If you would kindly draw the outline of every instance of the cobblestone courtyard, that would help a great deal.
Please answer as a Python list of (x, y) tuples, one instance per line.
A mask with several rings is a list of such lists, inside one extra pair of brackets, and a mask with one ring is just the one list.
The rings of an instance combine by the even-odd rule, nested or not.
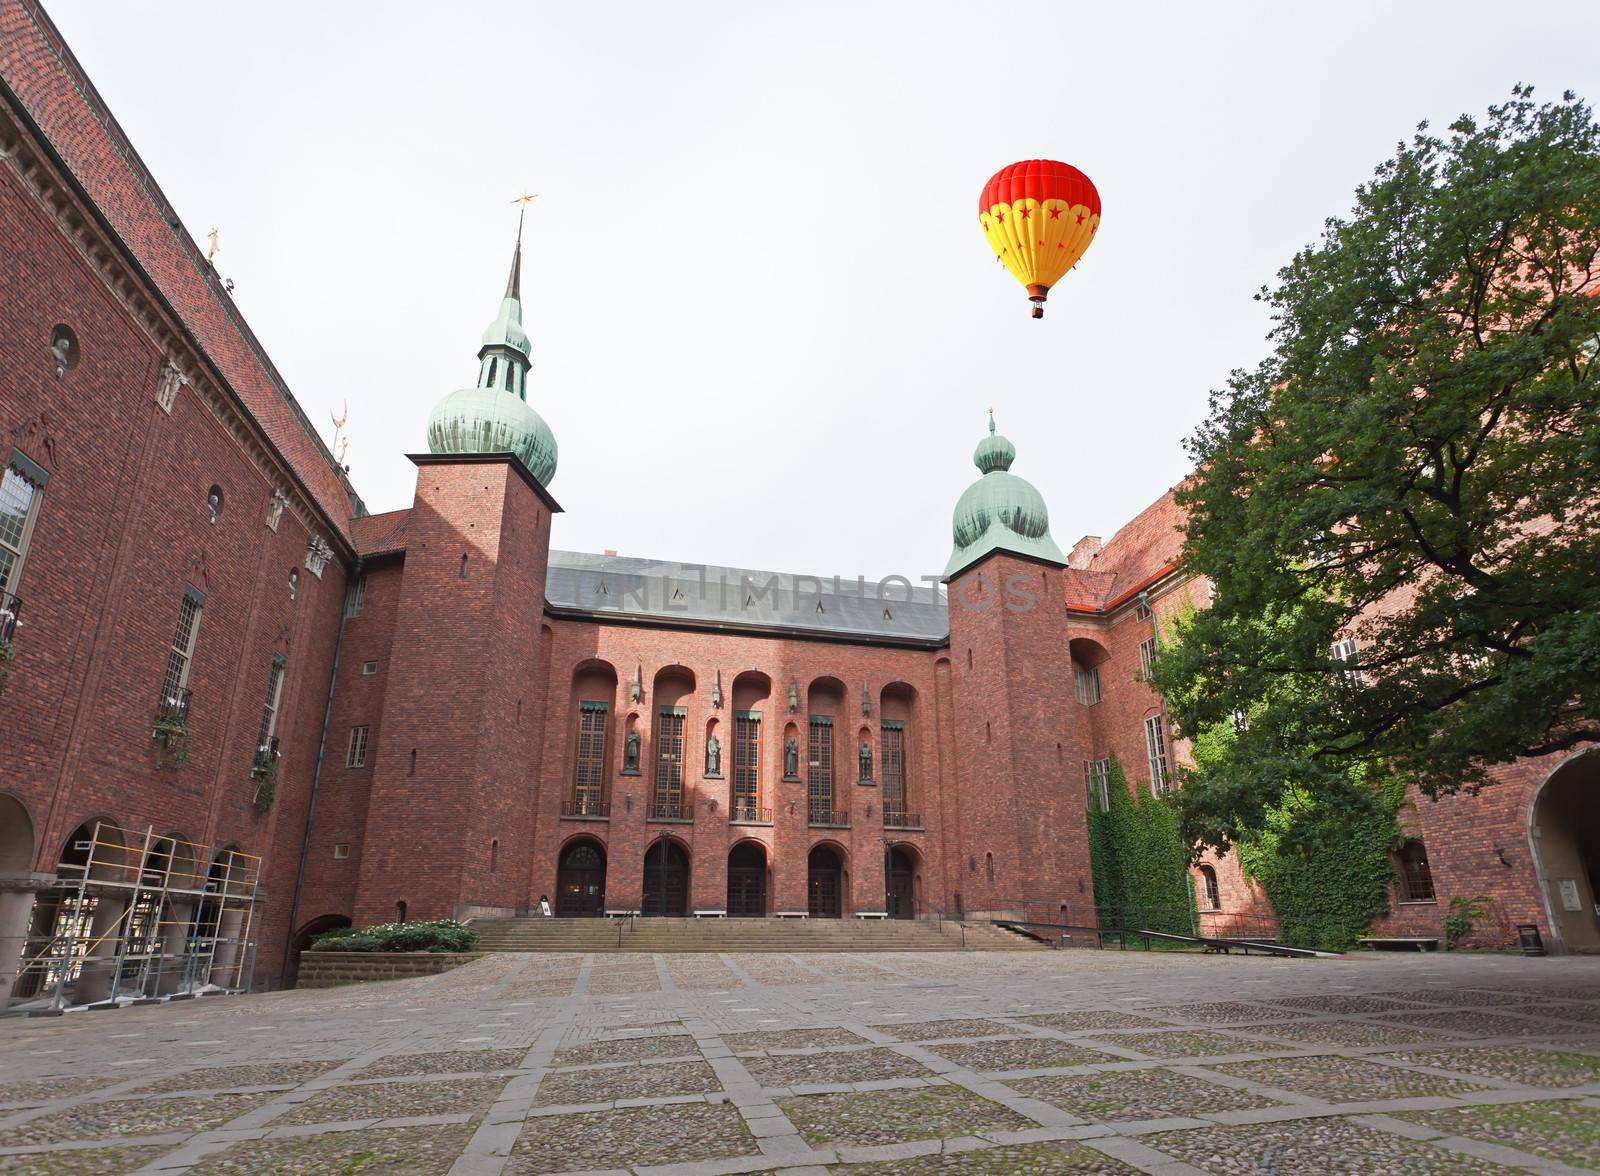
[(1600, 959), (1414, 955), (1324, 961), (1084, 951), (841, 955), (491, 955), (451, 974), (387, 983), (0, 1021), (0, 1173), (362, 1173), (763, 1172), (1430, 1173), (1565, 1172), (1600, 1169)]

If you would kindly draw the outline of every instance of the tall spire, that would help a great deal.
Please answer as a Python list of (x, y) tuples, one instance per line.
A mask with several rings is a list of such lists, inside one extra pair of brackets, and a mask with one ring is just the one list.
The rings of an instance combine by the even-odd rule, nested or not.
[(538, 195), (525, 192), (511, 202), (519, 206), (519, 216), (516, 243), (504, 298), (520, 301), (520, 278), (522, 234), (526, 208)]
[(519, 212), (519, 218), (516, 242), (510, 271), (504, 297), (520, 301), (520, 283), (521, 249), (523, 221), (525, 208)]

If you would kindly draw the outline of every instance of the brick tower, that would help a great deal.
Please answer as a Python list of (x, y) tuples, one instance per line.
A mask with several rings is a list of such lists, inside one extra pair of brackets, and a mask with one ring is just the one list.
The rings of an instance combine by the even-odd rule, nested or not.
[(1093, 922), (1094, 903), (1080, 767), (1089, 752), (1088, 735), (1071, 704), (1072, 665), (1065, 627), (1062, 570), (1068, 563), (1050, 535), (1046, 505), (1034, 486), (1009, 472), (1016, 448), (995, 429), (991, 413), (990, 434), (979, 443), (973, 458), (982, 475), (960, 498), (953, 517), (954, 548), (944, 575), (949, 588), (951, 687), (956, 728), (956, 813), (960, 815), (951, 876), (967, 911), (1016, 911), (1026, 905), (1030, 918), (1078, 923)]
[(558, 451), (548, 426), (525, 401), (531, 346), (521, 323), (519, 237), (499, 313), (483, 335), (477, 383), (441, 400), (428, 421), (429, 454), (411, 456), (418, 469), (369, 805), (367, 830), (354, 918), (357, 924), (514, 911), (526, 905), (533, 844), (532, 826), (545, 695), (542, 610), (552, 516), (561, 509), (545, 488), (555, 472)]

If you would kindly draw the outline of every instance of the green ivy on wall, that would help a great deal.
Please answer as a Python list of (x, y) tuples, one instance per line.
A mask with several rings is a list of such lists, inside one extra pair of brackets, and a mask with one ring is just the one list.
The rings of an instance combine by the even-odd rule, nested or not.
[(1237, 846), (1243, 871), (1262, 886), (1278, 917), (1281, 940), (1292, 945), (1339, 952), (1354, 947), (1373, 919), (1387, 913), (1394, 873), (1390, 855), (1402, 836), (1395, 816), (1404, 800), (1404, 785), (1390, 775), (1375, 779), (1352, 779), (1346, 796), (1313, 795), (1299, 788), (1286, 791), (1283, 803), (1268, 809), (1264, 829)]
[(1141, 786), (1131, 792), (1117, 760), (1112, 757), (1107, 791), (1110, 809), (1102, 812), (1091, 802), (1088, 813), (1088, 834), (1098, 919), (1100, 926), (1160, 931), (1188, 935), (1194, 933), (1194, 897), (1187, 850), (1180, 837), (1179, 816), (1173, 803)]

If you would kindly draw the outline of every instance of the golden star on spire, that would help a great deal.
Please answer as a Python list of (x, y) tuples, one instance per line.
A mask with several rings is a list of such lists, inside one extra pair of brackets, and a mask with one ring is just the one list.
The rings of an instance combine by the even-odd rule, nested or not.
[(536, 199), (538, 198), (537, 194), (530, 194), (525, 192), (518, 197), (513, 199), (512, 203), (520, 206), (524, 209)]

